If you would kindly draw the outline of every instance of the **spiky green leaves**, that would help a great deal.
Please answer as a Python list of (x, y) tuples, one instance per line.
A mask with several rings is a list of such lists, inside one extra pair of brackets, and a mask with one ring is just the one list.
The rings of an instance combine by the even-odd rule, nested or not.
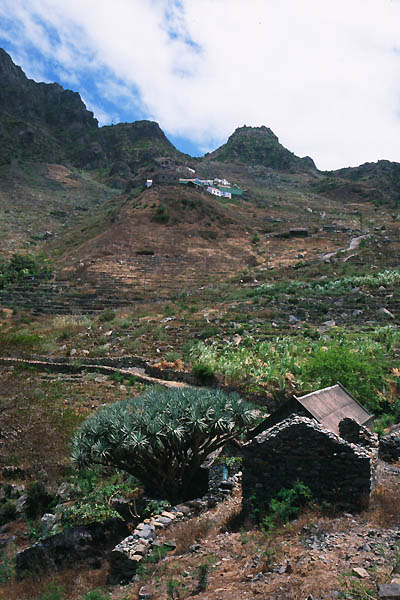
[(252, 407), (236, 394), (226, 394), (219, 390), (188, 388), (170, 389), (150, 388), (142, 396), (115, 403), (100, 410), (84, 422), (74, 438), (72, 456), (79, 466), (90, 466), (94, 464), (108, 465), (123, 469), (141, 479), (149, 491), (158, 490), (168, 497), (177, 497), (182, 489), (209, 454), (237, 435), (254, 422), (256, 414)]

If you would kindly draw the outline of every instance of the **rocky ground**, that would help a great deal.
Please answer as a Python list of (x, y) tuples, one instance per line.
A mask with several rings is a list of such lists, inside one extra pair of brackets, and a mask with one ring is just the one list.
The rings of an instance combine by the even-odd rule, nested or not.
[(107, 585), (108, 561), (95, 569), (78, 564), (73, 576), (68, 570), (39, 578), (32, 577), (0, 589), (0, 597), (9, 600), (39, 597), (40, 590), (47, 589), (51, 580), (66, 592), (54, 598), (77, 600), (83, 598), (86, 590), (95, 587), (101, 591), (100, 599), (127, 600), (150, 598), (164, 600), (171, 598), (182, 600), (193, 596), (201, 600), (239, 600), (252, 597), (297, 600), (325, 600), (337, 598), (372, 600), (380, 598), (378, 587), (395, 579), (400, 569), (400, 498), (398, 486), (400, 467), (379, 462), (376, 488), (369, 508), (360, 514), (336, 514), (316, 508), (306, 511), (295, 521), (266, 534), (248, 518), (244, 521), (240, 516), (240, 490), (215, 508), (194, 517), (159, 530), (157, 541), (161, 549), (164, 542), (176, 547), (166, 555), (160, 552), (160, 560), (152, 558), (143, 560), (132, 583), (113, 586)]
[[(282, 529), (266, 535), (248, 523), (240, 523), (237, 517), (240, 505), (238, 494), (192, 524), (171, 526), (164, 538), (177, 544), (177, 549), (157, 565), (136, 583), (119, 591), (129, 591), (130, 598), (140, 597), (140, 589), (145, 584), (153, 598), (187, 598), (194, 595), (201, 600), (235, 600), (254, 597), (295, 600), (341, 598), (378, 598), (378, 584), (389, 582), (400, 567), (400, 553), (399, 510), (397, 505), (399, 467), (379, 464), (379, 482), (370, 508), (359, 515), (348, 514), (333, 516), (324, 515), (317, 510), (305, 513), (296, 521)], [(207, 571), (207, 582), (205, 589), (201, 590), (200, 569)], [(175, 596), (170, 596), (171, 581), (175, 586)], [(120, 597), (116, 589), (112, 597)]]

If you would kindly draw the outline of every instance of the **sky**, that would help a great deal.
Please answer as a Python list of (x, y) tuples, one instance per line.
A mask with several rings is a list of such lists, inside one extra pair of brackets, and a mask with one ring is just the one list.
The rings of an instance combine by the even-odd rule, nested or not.
[(177, 148), (196, 157), (221, 146), (237, 127), (265, 125), (273, 130), (282, 144), (300, 156), (310, 155), (320, 169), (334, 169), (384, 159), (400, 162), (400, 0), (0, 0), (0, 44), (32, 80), (49, 82), (58, 81), (63, 87), (79, 92), (88, 109), (93, 111), (100, 125), (144, 119), (155, 120)]

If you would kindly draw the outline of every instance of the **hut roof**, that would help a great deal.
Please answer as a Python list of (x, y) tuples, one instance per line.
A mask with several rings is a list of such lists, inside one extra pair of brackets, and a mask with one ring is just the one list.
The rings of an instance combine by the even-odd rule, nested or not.
[(313, 392), (301, 397), (295, 396), (296, 400), (316, 419), (331, 431), (337, 434), (339, 433), (339, 422), (345, 417), (354, 419), (359, 425), (366, 425), (373, 420), (373, 415), (369, 414), (349, 392), (339, 383), (338, 384)]

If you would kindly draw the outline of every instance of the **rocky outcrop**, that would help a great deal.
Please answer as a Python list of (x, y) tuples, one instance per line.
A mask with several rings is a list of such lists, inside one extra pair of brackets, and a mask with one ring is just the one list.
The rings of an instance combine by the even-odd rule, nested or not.
[(0, 129), (0, 165), (9, 163), (12, 159), (33, 160), (44, 162), (67, 163), (89, 169), (110, 168), (110, 176), (123, 187), (136, 173), (140, 167), (159, 156), (183, 157), (166, 137), (157, 123), (143, 120), (132, 123), (123, 123), (113, 126), (98, 127), (98, 122), (91, 111), (88, 111), (79, 94), (70, 90), (66, 90), (57, 83), (38, 83), (27, 78), (20, 67), (15, 65), (10, 56), (0, 48), (0, 118), (2, 125)]
[(271, 129), (264, 126), (260, 127), (250, 127), (244, 126), (236, 129), (225, 144), (210, 154), (207, 158), (225, 162), (239, 162), (251, 165), (262, 165), (273, 169), (292, 172), (303, 171), (316, 170), (315, 164), (310, 157), (300, 158), (280, 144), (278, 137), (273, 133)]
[(128, 535), (129, 531), (126, 523), (119, 519), (112, 519), (108, 520), (66, 530), (19, 552), (16, 557), (16, 573), (19, 578), (28, 573), (51, 570), (58, 570), (65, 567), (73, 566), (78, 562), (87, 561), (94, 567), (99, 567), (101, 560), (115, 544)]

